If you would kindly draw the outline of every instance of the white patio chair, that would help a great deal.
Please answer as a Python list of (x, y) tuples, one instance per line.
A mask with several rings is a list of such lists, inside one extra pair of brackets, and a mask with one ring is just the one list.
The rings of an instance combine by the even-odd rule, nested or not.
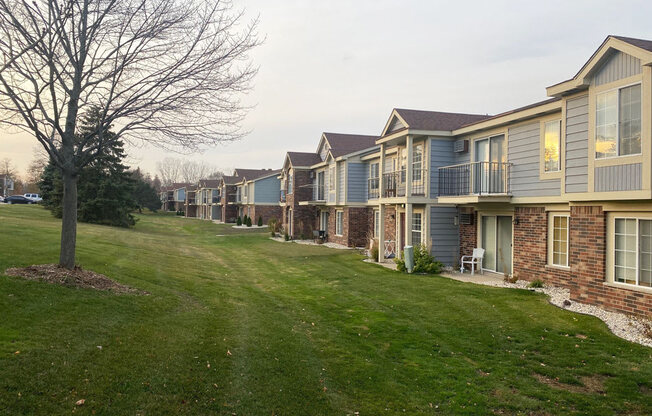
[(477, 267), (482, 275), (483, 273), (483, 258), (485, 251), (483, 248), (474, 248), (473, 252), (471, 256), (462, 256), (461, 261), (461, 265), (460, 272), (463, 273), (465, 264), (469, 264), (471, 267), (471, 275), (474, 275), (475, 270)]

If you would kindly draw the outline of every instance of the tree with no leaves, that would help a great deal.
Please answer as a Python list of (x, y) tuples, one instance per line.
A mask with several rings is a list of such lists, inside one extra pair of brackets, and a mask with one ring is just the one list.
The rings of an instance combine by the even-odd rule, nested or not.
[[(256, 71), (246, 55), (259, 43), (255, 30), (258, 21), (244, 22), (243, 12), (234, 10), (231, 2), (217, 0), (0, 0), (0, 126), (10, 126), (33, 134), (62, 174), (64, 186), (60, 266), (74, 268), (77, 218), (77, 178), (79, 171), (110, 148), (113, 140), (141, 140), (161, 147), (194, 150), (204, 145), (239, 139), (242, 135), (239, 125), (245, 110), (238, 97), (247, 90)], [(80, 139), (74, 136), (79, 133), (78, 117), (91, 109), (99, 109), (98, 126)], [(106, 136), (109, 127), (115, 134)]]

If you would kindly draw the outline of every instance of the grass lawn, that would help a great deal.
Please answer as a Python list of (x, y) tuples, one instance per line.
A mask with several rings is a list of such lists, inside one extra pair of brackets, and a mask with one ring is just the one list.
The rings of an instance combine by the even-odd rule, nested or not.
[[(80, 224), (78, 232), (78, 262), (87, 268), (152, 294), (148, 296), (124, 295), (55, 286), (1, 275), (6, 268), (57, 261), (60, 223), (39, 206), (0, 206), (0, 413), (6, 414), (281, 415), (501, 414), (635, 414), (652, 415), (652, 350), (617, 338), (596, 318), (570, 313), (549, 305), (542, 294), (461, 283), (434, 276), (410, 276), (362, 262), (359, 253), (270, 241), (267, 233), (238, 230), (204, 221), (183, 219), (170, 215), (141, 215), (134, 230)], [(83, 406), (74, 406), (78, 399), (86, 399)]]

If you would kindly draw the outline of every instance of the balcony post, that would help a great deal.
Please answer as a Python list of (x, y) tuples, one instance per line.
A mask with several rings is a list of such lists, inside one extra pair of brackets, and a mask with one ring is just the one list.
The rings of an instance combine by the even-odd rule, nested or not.
[[(379, 205), (379, 224), (378, 247), (378, 262), (384, 262), (385, 237), (385, 210), (384, 206), (381, 202)], [(381, 148), (383, 151), (382, 146), (385, 145), (381, 145)], [(382, 152), (381, 157), (382, 159)]]
[(384, 183), (385, 161), (385, 156), (386, 146), (384, 143), (380, 145), (380, 150), (379, 173), (379, 200), (383, 198), (384, 188)]
[[(405, 192), (408, 199), (412, 196), (412, 177), (413, 177), (412, 173), (413, 155), (413, 136), (409, 135), (407, 136), (406, 145), (407, 156), (406, 165), (406, 188)], [(406, 216), (406, 222), (407, 220), (407, 214)]]

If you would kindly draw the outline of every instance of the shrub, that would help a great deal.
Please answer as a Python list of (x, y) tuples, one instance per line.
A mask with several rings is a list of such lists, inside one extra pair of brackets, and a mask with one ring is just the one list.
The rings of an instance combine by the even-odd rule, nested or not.
[(243, 224), (245, 224), (246, 225), (248, 217), (246, 214), (245, 214), (242, 220)]
[(183, 216), (185, 215), (184, 211), (180, 210), (179, 209), (176, 213), (177, 216)]
[(543, 280), (537, 279), (533, 281), (528, 285), (531, 288), (543, 288), (544, 286)]
[(260, 227), (264, 226), (263, 225), (263, 221), (262, 216), (259, 216), (258, 223), (257, 225)]
[(241, 226), (242, 224), (242, 220), (240, 216), (238, 216), (236, 222), (237, 226)]
[(287, 230), (284, 235), (284, 237), (285, 241), (289, 241), (290, 239), (289, 234), (288, 236)]
[[(415, 246), (414, 247), (414, 262), (413, 273), (439, 274), (444, 266), (441, 262), (436, 260), (428, 251), (426, 246), (420, 244)], [(403, 272), (407, 271), (404, 260), (396, 258), (395, 260), (398, 270)]]
[(251, 217), (247, 217), (246, 220), (246, 225), (247, 227), (251, 227), (252, 226), (252, 222)]
[(277, 219), (275, 218), (271, 218), (268, 222), (268, 227), (269, 231), (275, 234), (276, 233), (280, 232), (280, 225)]
[(270, 232), (271, 236), (272, 237), (276, 237), (276, 235), (274, 231), (272, 231)]
[(372, 260), (374, 261), (378, 261), (379, 255), (379, 244), (378, 239), (372, 239), (372, 245), (370, 249), (370, 255)]

